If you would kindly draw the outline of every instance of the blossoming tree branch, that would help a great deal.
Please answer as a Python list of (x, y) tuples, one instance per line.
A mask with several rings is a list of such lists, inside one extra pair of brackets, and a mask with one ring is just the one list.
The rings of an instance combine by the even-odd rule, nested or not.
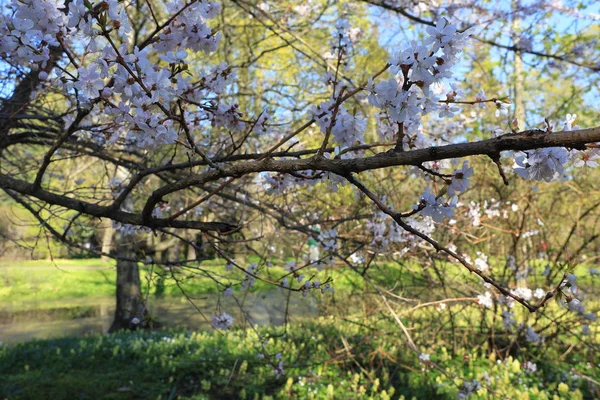
[[(575, 288), (574, 278), (566, 273), (537, 295), (513, 289), (489, 273), (484, 259), (471, 260), (453, 246), (433, 237), (459, 212), (463, 193), (471, 188), (470, 180), (479, 173), (470, 160), (479, 157), (495, 169), (497, 180), (509, 185), (509, 177), (546, 182), (562, 179), (576, 169), (596, 166), (600, 127), (579, 128), (574, 114), (564, 114), (564, 121), (555, 124), (542, 118), (534, 125), (508, 116), (511, 104), (506, 92), (489, 97), (482, 91), (466, 96), (454, 85), (455, 72), (463, 67), (461, 58), (474, 41), (486, 41), (476, 23), (462, 23), (443, 16), (427, 20), (390, 1), (372, 3), (404, 15), (421, 30), (419, 35), (405, 41), (368, 76), (352, 76), (354, 59), (360, 53), (364, 32), (353, 24), (352, 15), (340, 15), (328, 25), (329, 49), (324, 55), (272, 16), (269, 4), (235, 0), (231, 4), (282, 43), (240, 62), (235, 56), (217, 58), (220, 47), (236, 42), (223, 23), (221, 4), (208, 1), (163, 1), (10, 0), (0, 19), (0, 54), (4, 73), (0, 114), (0, 187), (14, 200), (28, 209), (53, 236), (72, 247), (84, 246), (68, 234), (81, 217), (109, 219), (123, 235), (163, 233), (197, 247), (184, 233), (195, 230), (233, 267), (245, 273), (244, 289), (258, 280), (305, 294), (310, 290), (331, 291), (336, 282), (317, 277), (322, 268), (338, 261), (358, 271), (358, 251), (375, 255), (427, 246), (455, 261), (497, 291), (479, 296), (482, 306), (498, 296), (505, 304), (516, 301), (533, 313), (559, 295), (565, 295), (570, 309), (584, 315), (584, 306), (568, 288)], [(277, 279), (265, 277), (265, 265), (244, 265), (226, 250), (230, 235), (242, 232), (246, 241), (261, 241), (251, 228), (253, 221), (246, 209), (271, 219), (281, 227), (315, 240), (324, 254), (301, 265), (288, 265), (289, 273)], [(240, 106), (244, 96), (237, 88), (253, 62), (282, 46), (302, 55), (311, 69), (297, 80), (309, 80), (327, 96), (295, 104), (293, 94), (264, 92), (265, 105), (252, 113)], [(322, 184), (334, 191), (350, 186), (358, 202), (368, 201), (369, 213), (347, 217), (360, 225), (368, 238), (355, 245), (339, 223), (292, 217), (273, 199)], [(463, 113), (478, 108), (505, 121), (485, 138), (467, 139), (466, 133), (447, 127)], [(424, 190), (405, 205), (389, 201), (387, 185), (378, 183), (377, 176), (399, 172)], [(57, 166), (78, 158), (99, 161), (113, 176), (63, 177), (57, 181)], [(538, 52), (524, 42), (508, 49), (578, 65), (576, 59)], [(234, 322), (227, 313), (212, 316), (216, 328), (227, 328)], [(212, 274), (221, 294), (231, 294), (231, 283)], [(161, 261), (130, 255), (130, 260), (153, 264)], [(288, 23), (316, 11), (301, 9)], [(264, 78), (277, 80), (278, 68), (273, 68)], [(595, 74), (598, 66), (583, 65)], [(271, 101), (281, 95), (287, 101)]]

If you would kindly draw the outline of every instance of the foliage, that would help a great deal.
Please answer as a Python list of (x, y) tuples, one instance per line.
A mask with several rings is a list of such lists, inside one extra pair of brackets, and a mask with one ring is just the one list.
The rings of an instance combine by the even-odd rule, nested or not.
[[(290, 325), (286, 331), (270, 331), (271, 337), (264, 344), (264, 349), (273, 353), (282, 352), (287, 374), (277, 379), (269, 363), (257, 356), (261, 352), (254, 331), (202, 332), (134, 332), (34, 342), (0, 348), (0, 394), (8, 399), (50, 398), (55, 399), (92, 398), (96, 399), (161, 398), (225, 399), (286, 398), (330, 399), (337, 398), (384, 399), (413, 398), (456, 398), (466, 380), (476, 379), (482, 382), (482, 389), (473, 394), (473, 398), (496, 398), (577, 399), (588, 398), (597, 393), (598, 387), (589, 383), (600, 378), (592, 353), (570, 354), (555, 364), (536, 359), (525, 349), (515, 358), (498, 359), (495, 355), (489, 355), (485, 347), (453, 349), (438, 339), (427, 350), (432, 350), (431, 361), (445, 368), (444, 374), (435, 369), (431, 363), (419, 361), (416, 354), (407, 350), (400, 332), (383, 334), (376, 330), (365, 328), (367, 320), (349, 322), (343, 319), (323, 318), (309, 323)], [(538, 361), (536, 370), (524, 363), (532, 360)], [(373, 325), (384, 327), (380, 322)]]
[[(113, 335), (38, 341), (0, 348), (0, 394), (10, 399), (45, 398), (66, 399), (76, 395), (85, 398), (220, 398), (369, 398), (376, 399), (425, 397), (454, 398), (471, 382), (479, 381), (482, 389), (471, 393), (472, 398), (568, 398), (577, 399), (595, 397), (599, 388), (592, 383), (600, 378), (594, 349), (600, 342), (600, 333), (595, 328), (587, 338), (568, 331), (578, 329), (575, 320), (567, 318), (563, 324), (552, 324), (553, 316), (564, 314), (557, 302), (545, 307), (543, 316), (529, 315), (524, 309), (514, 308), (515, 318), (537, 327), (546, 338), (544, 344), (528, 343), (522, 329), (509, 333), (495, 314), (471, 299), (412, 308), (398, 308), (402, 322), (410, 327), (410, 335), (419, 347), (418, 352), (411, 352), (404, 335), (394, 320), (374, 306), (378, 299), (354, 281), (343, 279), (353, 275), (341, 274), (336, 278), (340, 284), (335, 294), (323, 298), (322, 305), (332, 316), (327, 318), (295, 319), (299, 322), (279, 327), (242, 330), (199, 332), (166, 331), (121, 333)], [(407, 272), (420, 269), (417, 264), (373, 265), (370, 275), (376, 281), (394, 278), (406, 297), (422, 296), (422, 290), (428, 291), (432, 299), (444, 299), (443, 288), (437, 288)], [(83, 261), (56, 260), (71, 280), (63, 284), (65, 289), (81, 286), (90, 289), (94, 270), (84, 270), (74, 275), (72, 268)], [(20, 282), (33, 271), (43, 272), (40, 261), (5, 267), (2, 272), (25, 272)], [(281, 353), (286, 375), (279, 378), (272, 372), (277, 353)], [(464, 273), (458, 265), (445, 263), (443, 267), (448, 276), (460, 276)], [(41, 276), (52, 280), (60, 279), (61, 271), (51, 269)], [(587, 292), (596, 285), (592, 278), (580, 283)], [(100, 260), (88, 260), (81, 268), (101, 265)], [(466, 287), (477, 280), (462, 276)], [(429, 361), (420, 361), (418, 353), (429, 355)], [(589, 300), (589, 307), (598, 308), (597, 302)], [(259, 286), (255, 290), (265, 290), (269, 285)], [(196, 287), (199, 294), (207, 288)], [(50, 300), (50, 293), (41, 293)]]

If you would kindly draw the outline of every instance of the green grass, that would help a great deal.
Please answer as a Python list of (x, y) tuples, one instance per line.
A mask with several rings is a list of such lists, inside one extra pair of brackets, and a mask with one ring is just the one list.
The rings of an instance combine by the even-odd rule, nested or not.
[(105, 262), (98, 258), (83, 258), (81, 259), (56, 259), (52, 260), (48, 259), (40, 260), (0, 260), (0, 269), (5, 268), (55, 268), (59, 269), (63, 267), (109, 267), (115, 265), (115, 260), (110, 260)]
[[(38, 341), (12, 346), (0, 346), (0, 398), (17, 399), (147, 399), (191, 398), (196, 399), (313, 398), (317, 399), (340, 398), (456, 398), (465, 380), (490, 381), (474, 398), (494, 398), (569, 399), (592, 398), (600, 393), (592, 381), (600, 381), (597, 356), (592, 350), (600, 341), (598, 329), (584, 340), (556, 331), (557, 337), (548, 344), (534, 346), (513, 334), (503, 336), (502, 329), (495, 333), (496, 342), (515, 340), (518, 344), (511, 355), (500, 361), (488, 347), (489, 331), (479, 331), (480, 324), (502, 326), (499, 319), (473, 303), (448, 305), (453, 314), (439, 312), (433, 307), (410, 312), (398, 307), (398, 312), (414, 339), (443, 371), (422, 363), (406, 344), (405, 336), (389, 316), (377, 314), (369, 318), (353, 315), (351, 307), (359, 309), (371, 301), (362, 289), (370, 290), (359, 275), (337, 267), (323, 273), (333, 277), (336, 294), (327, 299), (337, 299), (338, 314), (345, 318), (320, 318), (289, 326), (285, 333), (281, 327), (259, 329), (260, 339), (254, 331), (208, 332), (140, 332)], [(0, 309), (31, 310), (54, 307), (58, 304), (75, 305), (114, 295), (115, 264), (104, 264), (99, 260), (56, 260), (57, 268), (49, 261), (10, 262), (0, 265)], [(422, 268), (409, 262), (404, 265), (384, 264), (372, 266), (368, 275), (376, 282), (393, 283), (409, 297), (437, 296), (438, 288), (433, 288)], [(188, 293), (206, 294), (217, 290), (215, 283), (192, 272), (180, 283)], [(446, 278), (457, 276), (466, 286), (475, 279), (457, 264), (440, 263)], [(262, 352), (272, 355), (282, 352), (286, 375), (278, 379), (268, 361), (257, 357)], [(230, 277), (233, 282), (242, 278), (241, 272), (226, 272), (222, 261), (202, 263), (202, 268)], [(519, 321), (534, 324), (536, 317), (517, 307), (514, 311)], [(166, 279), (164, 295), (179, 295), (179, 289), (172, 279)], [(285, 272), (281, 266), (264, 270), (265, 277), (276, 278)], [(553, 302), (545, 310), (550, 317), (560, 314), (559, 306)], [(537, 362), (538, 372), (527, 372), (523, 366), (524, 361)], [(270, 285), (258, 281), (253, 291), (273, 290)], [(599, 303), (591, 298), (585, 302), (590, 309), (597, 309)], [(141, 275), (144, 286), (150, 269), (143, 266)], [(537, 326), (544, 326), (551, 321), (542, 317)], [(551, 338), (554, 324), (543, 333)], [(154, 280), (149, 290), (151, 295), (156, 288)], [(352, 290), (360, 296), (348, 298)]]
[[(593, 388), (589, 381), (577, 378), (575, 371), (593, 379), (600, 379), (600, 371), (586, 362), (594, 358), (593, 354), (575, 354), (552, 364), (538, 364), (538, 372), (526, 372), (523, 365), (528, 349), (523, 349), (524, 357), (498, 361), (483, 348), (453, 351), (441, 344), (423, 350), (431, 354), (432, 361), (444, 368), (443, 372), (419, 361), (416, 353), (409, 351), (394, 326), (372, 320), (362, 320), (376, 331), (340, 320), (320, 319), (307, 324), (291, 326), (284, 335), (281, 328), (269, 332), (279, 336), (276, 340), (265, 338), (268, 332), (260, 329), (261, 340), (254, 331), (206, 332), (140, 332), (32, 342), (12, 347), (0, 347), (0, 397), (11, 399), (167, 399), (171, 398), (216, 399), (292, 398), (303, 399), (385, 399), (406, 397), (451, 399), (456, 397), (465, 380), (476, 379), (488, 383), (471, 398), (493, 398), (492, 391), (498, 398), (577, 399), (592, 396)], [(276, 361), (274, 354), (281, 352), (286, 375), (277, 379), (270, 364)], [(258, 353), (267, 353), (266, 359), (259, 358)]]
[[(65, 307), (72, 303), (77, 305), (100, 298), (112, 298), (115, 294), (116, 271), (114, 261), (105, 263), (98, 259), (88, 259), (70, 260), (59, 259), (52, 261), (45, 260), (25, 261), (0, 261), (0, 310), (14, 311)], [(369, 268), (368, 275), (371, 280), (386, 287), (394, 283), (398, 289), (424, 300), (435, 299), (440, 289), (431, 284), (437, 280), (431, 267), (423, 274), (423, 268), (414, 262), (408, 261), (402, 265), (389, 263), (375, 264)], [(181, 289), (191, 296), (214, 293), (225, 288), (205, 276), (202, 271), (187, 269), (179, 271), (174, 275), (179, 279), (179, 284), (165, 271), (157, 267), (140, 266), (143, 292), (151, 295), (156, 292), (159, 280), (158, 273), (165, 276), (162, 292), (165, 296), (181, 296)], [(361, 276), (342, 265), (319, 273), (315, 279), (325, 280), (330, 277), (337, 292), (341, 294), (348, 294), (364, 288), (370, 289)], [(439, 262), (437, 266), (445, 278), (466, 288), (479, 286), (477, 277), (456, 263)], [(225, 270), (224, 260), (208, 260), (199, 265), (201, 269), (225, 278), (223, 282), (231, 281), (234, 285), (235, 290), (239, 290), (239, 283), (244, 279), (244, 274), (237, 270), (230, 272)], [(593, 288), (600, 285), (600, 278), (591, 276), (588, 272), (590, 266), (580, 265), (575, 268), (579, 285)], [(260, 274), (266, 279), (278, 280), (288, 272), (279, 263), (272, 267), (264, 267)], [(251, 291), (256, 292), (275, 290), (271, 284), (258, 280)], [(313, 267), (302, 271), (310, 279), (316, 271)], [(535, 289), (535, 279), (530, 279), (530, 288)], [(543, 287), (543, 276), (536, 279)], [(427, 274), (435, 278), (430, 282), (426, 279)], [(248, 262), (257, 261), (250, 258)]]
[[(116, 270), (114, 262), (105, 263), (98, 259), (65, 260), (58, 259), (53, 261), (44, 260), (9, 262), (0, 260), (0, 310), (18, 311), (22, 310), (43, 309), (68, 306), (70, 303), (79, 304), (87, 300), (94, 301), (99, 298), (114, 297), (115, 293)], [(196, 271), (189, 269), (178, 271), (175, 275), (179, 281), (179, 284), (166, 272), (158, 267), (140, 266), (140, 272), (143, 293), (156, 293), (160, 273), (165, 276), (162, 293), (166, 296), (181, 296), (182, 288), (188, 295), (198, 295), (214, 293), (225, 288), (215, 284), (213, 280), (206, 278), (202, 271)], [(344, 293), (363, 286), (361, 277), (344, 269), (334, 269), (322, 273), (332, 278), (337, 291)], [(237, 269), (231, 272), (225, 271), (225, 261), (209, 260), (200, 264), (200, 268), (227, 278), (235, 285), (235, 289), (239, 291), (239, 284), (245, 275)], [(276, 280), (288, 273), (281, 265), (263, 269), (260, 275), (267, 279)], [(250, 291), (255, 292), (275, 290), (271, 284), (258, 280)], [(384, 273), (389, 274), (395, 279), (400, 279), (400, 272), (394, 273), (394, 268), (385, 268), (385, 270), (372, 269), (379, 274)]]
[(113, 293), (114, 289), (115, 275), (114, 262), (105, 263), (98, 259), (87, 259), (75, 260), (60, 259), (52, 261), (45, 260), (7, 261), (0, 261), (0, 300), (11, 298), (18, 298), (35, 300), (39, 297), (46, 300), (68, 297), (80, 297), (88, 295), (103, 295)]
[[(0, 309), (19, 310), (25, 308), (47, 308), (58, 302), (114, 295), (116, 272), (111, 266), (97, 262), (93, 263), (88, 260), (82, 265), (81, 260), (65, 262), (61, 259), (58, 268), (43, 262), (27, 262), (17, 265), (3, 266), (0, 270)], [(82, 268), (72, 269), (73, 265)], [(83, 269), (93, 267), (99, 269)]]
[[(43, 260), (10, 262), (2, 261), (0, 265), (0, 310), (20, 311), (21, 310), (42, 309), (67, 306), (71, 303), (80, 304), (87, 299), (93, 302), (98, 298), (114, 297), (115, 293), (116, 271), (114, 262), (105, 263), (98, 259), (65, 260), (60, 259), (52, 261)], [(213, 282), (206, 279), (194, 279), (193, 274), (185, 273), (179, 277), (183, 279), (181, 285), (188, 294), (214, 293), (217, 289)], [(150, 287), (147, 279), (150, 275), (150, 267), (143, 266), (140, 273), (143, 291), (153, 293), (156, 289), (156, 283), (157, 275), (153, 272)], [(180, 295), (181, 291), (172, 278), (166, 278), (164, 284), (164, 295)], [(214, 262), (206, 268), (223, 268)]]

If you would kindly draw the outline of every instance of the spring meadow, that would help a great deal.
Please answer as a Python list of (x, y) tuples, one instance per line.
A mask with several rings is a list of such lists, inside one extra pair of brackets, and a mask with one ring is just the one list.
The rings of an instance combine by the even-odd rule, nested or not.
[(600, 2), (589, 0), (263, 0), (0, 0), (0, 399), (600, 399), (600, 393), (600, 51)]

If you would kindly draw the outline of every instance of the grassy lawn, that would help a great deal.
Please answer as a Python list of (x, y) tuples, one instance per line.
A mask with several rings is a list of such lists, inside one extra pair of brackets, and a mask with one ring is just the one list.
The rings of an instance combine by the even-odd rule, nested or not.
[[(549, 345), (533, 345), (520, 338), (514, 352), (500, 360), (488, 349), (487, 332), (477, 330), (483, 320), (487, 326), (502, 324), (494, 315), (471, 303), (448, 305), (449, 314), (441, 314), (435, 307), (398, 311), (413, 338), (441, 369), (418, 360), (418, 352), (410, 351), (404, 335), (393, 319), (379, 314), (365, 317), (350, 310), (368, 302), (366, 294), (360, 290), (348, 297), (356, 289), (369, 289), (359, 275), (341, 267), (323, 272), (335, 280), (337, 307), (346, 311), (327, 318), (311, 317), (290, 325), (252, 330), (235, 329), (229, 332), (203, 331), (195, 332), (173, 331), (135, 332), (27, 342), (16, 346), (0, 345), (0, 398), (15, 399), (231, 399), (286, 398), (343, 399), (456, 398), (468, 379), (487, 383), (470, 398), (583, 399), (599, 396), (600, 371), (595, 350), (600, 340), (597, 330), (583, 342), (576, 336), (559, 334)], [(55, 260), (56, 265), (48, 261), (6, 262), (0, 265), (0, 310), (31, 310), (98, 302), (114, 295), (115, 267), (97, 260)], [(430, 287), (426, 273), (414, 280), (415, 271), (424, 272), (417, 264), (406, 263), (373, 265), (368, 274), (375, 282), (394, 283), (409, 297), (437, 296), (437, 288)], [(217, 286), (198, 271), (184, 271), (180, 285), (190, 294), (206, 294), (217, 290)], [(456, 264), (439, 264), (447, 279), (459, 278), (466, 286), (475, 279)], [(243, 276), (240, 272), (226, 272), (223, 262), (204, 262), (200, 268), (222, 274), (237, 283)], [(584, 265), (576, 271), (587, 288), (596, 284)], [(182, 297), (174, 281), (166, 278), (164, 295)], [(278, 378), (273, 371), (277, 353), (281, 353), (286, 375)], [(519, 308), (514, 308), (517, 319), (533, 324), (536, 317)], [(277, 280), (286, 270), (276, 266), (265, 270), (265, 276)], [(548, 315), (559, 315), (559, 306), (555, 302), (547, 308)], [(254, 292), (273, 289), (267, 284), (257, 282)], [(536, 372), (525, 368), (525, 360), (537, 363)], [(141, 274), (146, 284), (150, 269), (144, 265)], [(596, 309), (599, 303), (591, 298), (586, 303), (590, 309)], [(494, 341), (514, 340), (498, 332)], [(150, 294), (154, 293), (156, 280), (151, 280)], [(540, 326), (550, 321), (541, 319)]]
[[(63, 306), (68, 306), (71, 302), (80, 304), (89, 298), (92, 302), (99, 298), (114, 297), (115, 293), (116, 271), (114, 262), (105, 263), (98, 259), (65, 260), (58, 259), (53, 261), (43, 260), (10, 262), (0, 261), (0, 309), (14, 311), (53, 308)], [(180, 284), (189, 294), (210, 293), (216, 291), (215, 285), (207, 279), (194, 279), (194, 274), (185, 272), (180, 276), (182, 280)], [(151, 268), (142, 265), (140, 274), (143, 292), (150, 291), (151, 295), (155, 291), (157, 277), (155, 269), (151, 275)], [(176, 295), (182, 292), (172, 279), (167, 277), (164, 283), (164, 295)], [(212, 262), (202, 266), (208, 268), (216, 268), (223, 267), (218, 263)], [(148, 280), (151, 276), (150, 285)]]
[(115, 283), (116, 273), (114, 267), (110, 264), (105, 264), (98, 260), (57, 260), (56, 266), (47, 261), (28, 261), (16, 263), (6, 263), (0, 267), (0, 309), (16, 311), (23, 309), (55, 307), (58, 303), (67, 303), (74, 300), (107, 296), (113, 296), (115, 292)]
[[(114, 297), (115, 293), (116, 270), (114, 262), (105, 263), (98, 259), (65, 260), (58, 259), (53, 261), (44, 260), (9, 262), (0, 260), (0, 310), (18, 311), (22, 310), (43, 309), (68, 306), (70, 302), (80, 304), (87, 299), (94, 301), (98, 298)], [(141, 266), (140, 274), (143, 293), (155, 293), (159, 279), (158, 274), (163, 274), (165, 278), (163, 282), (163, 294), (167, 296), (181, 296), (181, 288), (189, 295), (209, 294), (224, 289), (205, 276), (202, 271), (189, 269), (178, 271), (175, 275), (179, 281), (179, 284), (167, 273), (157, 267)], [(324, 273), (333, 279), (336, 290), (342, 292), (363, 287), (361, 276), (345, 269), (334, 269)], [(239, 283), (244, 279), (244, 274), (238, 270), (225, 271), (225, 261), (211, 260), (200, 263), (200, 268), (228, 278), (235, 285), (235, 289), (239, 291)], [(264, 277), (275, 281), (288, 272), (280, 265), (264, 269)], [(393, 280), (401, 279), (400, 271), (394, 271), (393, 266), (382, 269), (374, 268), (375, 276), (384, 273)], [(275, 289), (268, 283), (258, 280), (251, 291), (258, 292)]]
[[(14, 311), (51, 308), (68, 306), (72, 302), (80, 304), (88, 299), (93, 302), (98, 298), (114, 297), (116, 274), (114, 260), (106, 264), (99, 259), (88, 259), (70, 260), (59, 259), (52, 261), (46, 260), (24, 261), (0, 261), (0, 310)], [(179, 271), (174, 275), (179, 279), (179, 284), (167, 273), (157, 267), (141, 266), (141, 278), (143, 292), (151, 294), (156, 292), (160, 273), (164, 276), (162, 293), (167, 296), (181, 296), (181, 288), (190, 295), (210, 294), (223, 289), (205, 276), (202, 269), (229, 279), (234, 285), (234, 290), (239, 290), (239, 284), (244, 278), (243, 273), (237, 270), (226, 272), (224, 260), (209, 260), (201, 263), (198, 270), (187, 269)], [(369, 268), (368, 275), (373, 282), (387, 286), (393, 283), (413, 296), (426, 299), (435, 295), (436, 291), (423, 276), (423, 267), (409, 262), (402, 265), (388, 263), (374, 265)], [(321, 272), (318, 276), (322, 281), (331, 276), (336, 292), (347, 293), (368, 287), (360, 275), (343, 266)], [(460, 283), (467, 289), (471, 283), (477, 282), (478, 278), (456, 263), (440, 263), (438, 267), (446, 278)], [(573, 270), (578, 276), (578, 283), (594, 290), (600, 286), (600, 277), (591, 276), (588, 272), (591, 266), (579, 265)], [(268, 279), (278, 280), (288, 272), (283, 267), (278, 265), (264, 269), (261, 275)], [(258, 280), (251, 291), (257, 292), (274, 289), (270, 284)], [(303, 271), (309, 279), (315, 271), (313, 267)], [(538, 277), (539, 283), (543, 286), (543, 277)], [(428, 274), (434, 275), (433, 269), (429, 267)]]
[[(522, 359), (508, 358), (502, 361), (487, 355), (486, 348), (453, 351), (440, 342), (434, 349), (422, 349), (431, 353), (431, 360), (444, 368), (443, 372), (417, 360), (417, 354), (409, 351), (402, 342), (400, 333), (389, 335), (397, 329), (369, 319), (362, 321), (369, 329), (345, 321), (321, 318), (310, 323), (290, 326), (287, 331), (269, 332), (279, 336), (277, 340), (265, 339), (266, 331), (259, 330), (260, 340), (255, 331), (236, 330), (228, 332), (134, 332), (100, 336), (31, 342), (13, 347), (0, 347), (0, 396), (9, 399), (187, 399), (350, 399), (431, 398), (456, 399), (464, 380), (476, 379), (487, 383), (470, 398), (579, 399), (593, 395), (593, 385), (577, 376), (578, 372), (594, 379), (600, 379), (600, 372), (586, 361), (594, 358), (592, 354), (578, 354), (549, 365), (538, 364), (538, 369), (533, 372), (526, 370)], [(278, 378), (274, 373), (272, 363), (278, 363), (276, 353), (281, 353), (285, 375)], [(266, 358), (259, 357), (258, 353), (266, 353)], [(566, 374), (560, 371), (575, 371)]]

